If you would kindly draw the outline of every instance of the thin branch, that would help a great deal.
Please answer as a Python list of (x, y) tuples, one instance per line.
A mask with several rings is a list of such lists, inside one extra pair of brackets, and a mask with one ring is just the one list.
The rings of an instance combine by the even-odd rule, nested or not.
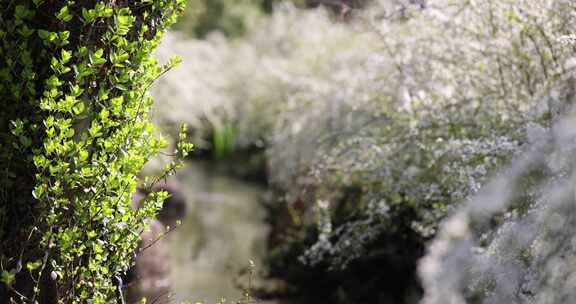
[(170, 229), (155, 239), (149, 244), (144, 247), (140, 248), (138, 251), (138, 253), (140, 253), (156, 244), (158, 241), (162, 239), (167, 235), (173, 231), (179, 228), (179, 226), (174, 226), (176, 227), (170, 227)]

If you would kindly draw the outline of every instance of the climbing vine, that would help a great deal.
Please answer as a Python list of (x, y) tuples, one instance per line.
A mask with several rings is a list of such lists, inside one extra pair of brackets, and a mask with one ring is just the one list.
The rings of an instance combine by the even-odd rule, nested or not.
[[(119, 301), (121, 292), (120, 275), (129, 268), (145, 219), (157, 212), (166, 196), (163, 191), (151, 196), (142, 209), (134, 210), (130, 207), (132, 194), (138, 185), (137, 175), (144, 164), (166, 146), (166, 140), (157, 137), (148, 114), (152, 101), (147, 91), (156, 79), (177, 63), (175, 59), (161, 67), (151, 55), (163, 33), (183, 10), (185, 0), (117, 0), (95, 1), (33, 0), (12, 1), (0, 0), (0, 116), (0, 269), (1, 277), (0, 298), (15, 303), (109, 303)], [(186, 156), (192, 147), (180, 140), (178, 156)], [(181, 165), (177, 160), (168, 164), (164, 176)]]

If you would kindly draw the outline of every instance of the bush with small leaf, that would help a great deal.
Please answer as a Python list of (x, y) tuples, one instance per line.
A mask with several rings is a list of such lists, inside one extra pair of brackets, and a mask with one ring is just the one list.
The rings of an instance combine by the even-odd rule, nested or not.
[[(131, 196), (138, 184), (137, 174), (145, 163), (166, 145), (166, 140), (156, 137), (149, 113), (152, 99), (148, 91), (153, 82), (177, 62), (161, 67), (151, 55), (167, 28), (183, 10), (184, 0), (92, 1), (55, 0), (36, 0), (14, 1), (2, 0), (0, 15), (0, 96), (2, 108), (0, 115), (0, 165), (3, 173), (0, 179), (0, 258), (1, 273), (0, 301), (14, 303), (111, 303), (119, 301), (122, 293), (121, 274), (130, 267), (141, 230), (145, 227), (145, 219), (156, 214), (167, 194), (160, 192), (152, 196), (142, 209), (134, 210), (130, 207)], [(175, 161), (167, 165), (165, 174), (170, 173), (182, 163)], [(191, 146), (181, 142), (181, 156), (186, 156)]]

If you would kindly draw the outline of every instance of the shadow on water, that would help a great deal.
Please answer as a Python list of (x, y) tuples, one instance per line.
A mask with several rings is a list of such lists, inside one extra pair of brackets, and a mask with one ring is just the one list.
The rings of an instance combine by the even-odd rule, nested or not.
[[(227, 299), (226, 303), (233, 303), (243, 298), (243, 291), (234, 284), (239, 272), (248, 267), (250, 259), (255, 262), (257, 271), (261, 270), (262, 264), (266, 249), (266, 240), (269, 228), (265, 221), (266, 212), (260, 202), (265, 189), (260, 185), (244, 181), (216, 171), (206, 161), (191, 161), (178, 175), (187, 199), (188, 213), (181, 227), (173, 232), (169, 239), (171, 253), (173, 289), (177, 300), (201, 301), (205, 303), (216, 303), (222, 298)], [(241, 283), (248, 279), (241, 277)]]

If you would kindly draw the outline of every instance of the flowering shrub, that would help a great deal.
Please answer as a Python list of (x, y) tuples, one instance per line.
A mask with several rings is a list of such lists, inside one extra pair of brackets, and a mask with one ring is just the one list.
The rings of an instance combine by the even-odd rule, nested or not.
[[(0, 166), (4, 171), (0, 183), (0, 271), (1, 275), (0, 300), (12, 303), (110, 303), (118, 301), (123, 293), (119, 277), (130, 265), (145, 219), (157, 211), (167, 194), (158, 192), (143, 209), (135, 210), (130, 209), (131, 195), (138, 183), (136, 176), (143, 164), (165, 145), (165, 140), (155, 138), (149, 115), (152, 99), (147, 92), (153, 81), (175, 63), (160, 67), (151, 55), (163, 33), (183, 9), (183, 0), (151, 1), (32, 1), (3, 1), (0, 16), (0, 93), (3, 111), (0, 115)], [(181, 156), (188, 152), (190, 145), (180, 142)], [(173, 161), (166, 168), (169, 172), (180, 165)]]
[(441, 230), (431, 243), (424, 258), (420, 262), (419, 271), (425, 290), (423, 303), (499, 303), (503, 302), (520, 303), (568, 303), (576, 300), (573, 263), (576, 259), (574, 248), (574, 160), (573, 155), (575, 146), (574, 127), (574, 112), (572, 108), (562, 120), (555, 122), (550, 129), (535, 125), (531, 126), (530, 144), (525, 151), (471, 199), (471, 203), (460, 207), (453, 215), (443, 222)]

